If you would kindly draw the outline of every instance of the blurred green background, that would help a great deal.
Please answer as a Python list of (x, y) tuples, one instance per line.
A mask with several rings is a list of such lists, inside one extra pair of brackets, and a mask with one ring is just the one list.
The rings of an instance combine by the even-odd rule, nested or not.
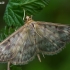
[[(32, 61), (29, 63), (25, 65), (20, 65), (14, 66), (16, 65), (11, 66), (11, 70), (70, 70), (70, 44), (68, 44), (67, 43), (66, 48), (64, 48), (61, 52), (56, 55), (51, 56), (45, 55), (45, 58), (43, 58), (42, 54), (41, 57), (42, 62), (39, 62), (37, 58), (37, 57)], [(33, 18), (34, 20), (43, 21), (57, 23), (66, 24), (70, 24), (70, 0), (50, 0), (50, 1), (46, 7), (40, 12), (34, 15)], [(3, 0), (0, 0), (0, 1), (6, 1), (5, 2), (4, 6), (3, 4), (1, 5), (0, 3), (0, 28), (3, 28), (5, 24), (3, 18), (4, 13), (6, 5), (8, 1), (9, 0), (5, 0), (7, 1)], [(6, 70), (7, 66), (8, 65), (4, 63), (0, 63), (0, 70)]]

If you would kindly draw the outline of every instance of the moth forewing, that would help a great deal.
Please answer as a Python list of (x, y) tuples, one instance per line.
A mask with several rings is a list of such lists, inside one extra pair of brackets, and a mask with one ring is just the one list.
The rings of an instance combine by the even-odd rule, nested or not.
[[(42, 33), (43, 35), (43, 40), (40, 41), (38, 45), (39, 48), (42, 53), (43, 51), (43, 54), (52, 55), (52, 54), (56, 54), (62, 50), (63, 47), (64, 49), (64, 47), (66, 43), (66, 42), (70, 41), (70, 26), (69, 25), (65, 25), (52, 23), (51, 24), (47, 22), (43, 22), (37, 21), (37, 24), (40, 26), (36, 28), (38, 28), (37, 32), (38, 30), (37, 34), (38, 33), (44, 32)], [(40, 36), (42, 35), (40, 34), (39, 34)], [(43, 27), (45, 28), (42, 28)]]
[[(21, 27), (7, 38), (2, 42), (0, 44), (0, 50), (1, 48), (0, 53), (0, 57), (1, 55), (0, 61), (7, 61), (13, 59), (17, 54), (21, 47), (21, 46), (24, 42), (26, 35), (25, 36), (26, 32), (26, 27), (27, 29), (26, 25), (25, 25)], [(23, 41), (23, 39), (24, 39), (24, 40)]]

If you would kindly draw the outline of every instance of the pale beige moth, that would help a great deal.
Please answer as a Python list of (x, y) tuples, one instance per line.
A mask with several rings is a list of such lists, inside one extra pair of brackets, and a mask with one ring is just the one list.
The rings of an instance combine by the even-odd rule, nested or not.
[(47, 54), (45, 55), (51, 55), (56, 54), (61, 51), (64, 47), (66, 43), (70, 41), (70, 26), (68, 25), (59, 24), (47, 22), (37, 21), (32, 20), (31, 18), (27, 18), (27, 19), (24, 25), (17, 30), (2, 42), (0, 44), (0, 61), (3, 62), (8, 62), (8, 70), (10, 70), (9, 65), (11, 64), (9, 63), (16, 65), (26, 64), (34, 59), (36, 55), (38, 57), (39, 61), (41, 61), (39, 53), (42, 53), (43, 55)]

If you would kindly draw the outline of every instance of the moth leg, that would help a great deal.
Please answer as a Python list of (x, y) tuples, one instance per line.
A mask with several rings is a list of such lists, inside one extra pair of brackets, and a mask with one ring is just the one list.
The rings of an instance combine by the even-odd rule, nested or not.
[[(36, 36), (35, 38), (36, 34), (35, 32), (33, 36), (34, 42), (35, 47), (36, 45), (37, 51), (38, 53), (39, 51), (39, 50), (36, 44)], [(38, 59), (41, 63), (41, 59), (39, 54), (37, 54)], [(35, 31), (36, 33), (36, 30)]]
[(10, 61), (8, 61), (7, 70), (10, 70)]
[[(37, 53), (38, 60), (41, 62), (41, 58), (40, 58), (40, 55)], [(38, 47), (36, 47), (37, 48), (37, 52), (39, 52), (39, 50)], [(37, 46), (37, 45), (36, 45)]]
[(39, 54), (37, 54), (38, 59), (41, 63), (41, 59)]
[(43, 57), (45, 58), (44, 54), (42, 52)]

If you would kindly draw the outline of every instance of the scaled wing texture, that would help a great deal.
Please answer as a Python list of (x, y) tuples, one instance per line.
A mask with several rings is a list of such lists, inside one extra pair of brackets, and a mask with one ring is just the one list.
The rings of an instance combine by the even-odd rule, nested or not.
[(15, 32), (7, 38), (2, 42), (0, 44), (0, 61), (2, 62), (6, 62), (10, 61), (11, 63), (15, 65), (22, 64), (26, 64), (30, 61), (34, 59), (36, 55), (40, 53), (50, 55), (56, 54), (61, 51), (64, 47), (66, 43), (70, 41), (70, 26), (68, 25), (57, 24), (55, 23), (43, 22), (30, 20), (24, 23), (26, 24), (21, 27)]

